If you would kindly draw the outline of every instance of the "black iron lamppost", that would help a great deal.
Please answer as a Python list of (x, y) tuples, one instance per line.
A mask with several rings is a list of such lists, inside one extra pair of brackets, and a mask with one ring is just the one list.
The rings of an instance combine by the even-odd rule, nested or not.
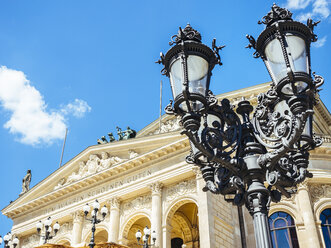
[[(143, 246), (143, 248), (147, 248), (151, 247), (155, 245), (156, 237), (156, 233), (154, 230), (151, 235), (151, 230), (150, 230), (147, 225), (144, 229), (144, 235), (142, 238), (142, 234), (139, 229), (136, 233), (136, 237), (139, 245)], [(150, 237), (151, 237), (153, 244), (149, 244), (148, 241)], [(141, 237), (143, 241), (143, 243), (140, 243)]]
[(225, 200), (230, 201), (239, 206), (245, 204), (253, 218), (256, 242), (258, 248), (272, 247), (268, 222), (268, 212), (271, 201), (278, 202), (282, 194), (287, 197), (296, 192), (296, 185), (313, 175), (307, 171), (309, 160), (309, 151), (322, 143), (320, 138), (313, 135), (312, 128), (313, 106), (316, 102), (316, 93), (324, 81), (322, 77), (316, 75), (312, 78), (310, 64), (310, 44), (318, 39), (313, 32), (315, 24), (310, 18), (306, 25), (292, 20), (289, 10), (273, 5), (271, 11), (264, 17), (262, 23), (268, 25), (256, 41), (252, 36), (247, 36), (250, 42), (248, 47), (257, 49), (253, 56), (262, 58), (272, 78), (271, 88), (267, 92), (258, 96), (258, 103), (251, 120), (250, 115), (254, 107), (244, 99), (239, 102), (235, 112), (228, 99), (222, 99), (220, 105), (209, 89), (209, 85), (212, 69), (217, 64), (221, 65), (219, 51), (222, 47), (217, 47), (213, 39), (212, 50), (201, 43), (201, 35), (189, 25), (172, 37), (171, 45), (175, 44), (158, 62), (164, 65), (162, 73), (169, 77), (174, 100), (165, 109), (166, 113), (179, 115), (184, 129), (183, 133), (187, 135), (191, 144), (191, 154), (186, 158), (187, 162), (199, 166), (206, 184), (203, 190), (224, 195)]
[(14, 238), (13, 236), (10, 231), (9, 233), (8, 233), (2, 238), (0, 235), (0, 245), (1, 245), (3, 241), (4, 243), (4, 248), (10, 248), (8, 247), (13, 246), (15, 248), (16, 248), (19, 243), (19, 239), (15, 236)]
[[(48, 217), (43, 224), (40, 220), (36, 225), (36, 228), (39, 236), (41, 236), (44, 240), (44, 244), (46, 244), (48, 240), (49, 240), (55, 237), (58, 232), (60, 228), (60, 226), (58, 222), (57, 222), (53, 225), (53, 229), (54, 231), (52, 235), (52, 221), (51, 217)], [(40, 235), (41, 231), (43, 227), (45, 228), (44, 233), (44, 235)]]
[(85, 219), (91, 222), (92, 223), (92, 227), (91, 231), (92, 231), (91, 239), (89, 244), (90, 248), (94, 248), (95, 244), (95, 240), (94, 238), (96, 229), (95, 225), (103, 221), (104, 221), (105, 218), (107, 214), (108, 210), (106, 206), (102, 207), (101, 210), (102, 219), (98, 219), (97, 216), (98, 212), (100, 208), (100, 204), (99, 204), (98, 200), (94, 200), (96, 201), (92, 204), (92, 207), (91, 218), (87, 218), (87, 216), (90, 210), (90, 207), (87, 203), (83, 208), (83, 210), (85, 215)]

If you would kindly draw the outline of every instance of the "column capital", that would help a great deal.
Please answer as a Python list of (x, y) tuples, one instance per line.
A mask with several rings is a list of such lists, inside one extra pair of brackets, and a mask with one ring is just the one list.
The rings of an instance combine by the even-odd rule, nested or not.
[(161, 182), (157, 181), (158, 182), (155, 182), (149, 185), (150, 190), (151, 188), (152, 194), (161, 194), (162, 192), (163, 184)]
[(308, 185), (308, 181), (306, 180), (302, 182), (297, 185), (297, 189), (298, 191), (303, 190), (309, 191), (307, 190), (309, 190)]
[(73, 214), (73, 223), (82, 223), (83, 221), (83, 219), (84, 215), (82, 211), (78, 210), (79, 211), (75, 211)]
[(193, 169), (192, 170), (196, 177), (196, 179), (198, 179), (202, 178), (202, 173), (199, 167), (195, 166), (191, 168)]
[(120, 207), (120, 199), (118, 197), (115, 197), (111, 198), (108, 202), (110, 206), (110, 210), (113, 209), (119, 209)]

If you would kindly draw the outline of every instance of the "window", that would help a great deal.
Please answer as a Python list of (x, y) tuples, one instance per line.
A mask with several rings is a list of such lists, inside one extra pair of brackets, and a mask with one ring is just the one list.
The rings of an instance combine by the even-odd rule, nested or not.
[(329, 208), (330, 209), (326, 209), (321, 213), (320, 217), (322, 230), (325, 244), (326, 247), (331, 247), (331, 209)]
[(288, 214), (284, 212), (276, 212), (269, 217), (269, 224), (273, 246), (275, 248), (299, 248), (295, 225), (293, 218)]

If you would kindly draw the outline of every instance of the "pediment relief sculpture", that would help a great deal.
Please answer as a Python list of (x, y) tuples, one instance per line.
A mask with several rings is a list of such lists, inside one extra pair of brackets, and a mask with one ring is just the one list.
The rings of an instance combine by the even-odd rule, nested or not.
[[(83, 178), (96, 173), (107, 169), (114, 165), (118, 164), (127, 160), (129, 160), (125, 158), (121, 158), (116, 156), (111, 156), (106, 152), (101, 152), (101, 154), (100, 155), (96, 154), (91, 154), (86, 162), (84, 161), (80, 161), (79, 163), (79, 167), (76, 171), (72, 172), (69, 176), (61, 178), (58, 182), (54, 189), (55, 190), (62, 187), (70, 184)], [(128, 150), (128, 155), (129, 159), (132, 159), (138, 156), (139, 154), (132, 150)]]
[(153, 131), (150, 133), (148, 134), (150, 135), (164, 133), (175, 131), (182, 129), (180, 122), (180, 118), (178, 117), (176, 118), (170, 119), (165, 121), (161, 123), (161, 128), (157, 128), (157, 130)]

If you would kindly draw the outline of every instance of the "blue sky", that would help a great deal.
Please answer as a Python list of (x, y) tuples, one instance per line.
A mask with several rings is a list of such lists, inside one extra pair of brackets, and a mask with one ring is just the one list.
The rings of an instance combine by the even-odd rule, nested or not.
[[(214, 93), (218, 94), (270, 81), (267, 71), (261, 59), (254, 59), (252, 55), (253, 51), (245, 48), (248, 43), (245, 34), (252, 34), (256, 39), (264, 27), (256, 23), (270, 10), (273, 1), (252, 0), (248, 1), (221, 1), (217, 0), (205, 1), (186, 0), (150, 1), (85, 1), (81, 0), (61, 1), (11, 1), (5, 0), (1, 2), (0, 15), (0, 136), (1, 174), (0, 187), (1, 191), (0, 208), (7, 206), (11, 200), (15, 200), (21, 191), (21, 182), (28, 169), (32, 169), (32, 185), (36, 184), (58, 168), (65, 130), (69, 129), (64, 157), (64, 163), (89, 146), (96, 144), (96, 140), (119, 126), (124, 129), (128, 126), (138, 131), (159, 117), (159, 94), (160, 80), (164, 80), (163, 107), (171, 98), (168, 80), (160, 74), (161, 66), (154, 63), (158, 58), (161, 51), (165, 53), (169, 48), (170, 37), (177, 33), (179, 26), (185, 27), (188, 22), (201, 33), (203, 42), (210, 46), (213, 38), (217, 38), (217, 44), (227, 45), (220, 54), (224, 65), (214, 69), (211, 86)], [(281, 6), (288, 6), (296, 20), (306, 20), (309, 16), (322, 21), (315, 30), (320, 40), (312, 46), (312, 69), (324, 77), (326, 82), (321, 93), (321, 98), (328, 108), (331, 109), (330, 86), (331, 22), (329, 0), (284, 0), (276, 2)], [(6, 216), (0, 216), (0, 235), (7, 233), (11, 228), (12, 223)]]

